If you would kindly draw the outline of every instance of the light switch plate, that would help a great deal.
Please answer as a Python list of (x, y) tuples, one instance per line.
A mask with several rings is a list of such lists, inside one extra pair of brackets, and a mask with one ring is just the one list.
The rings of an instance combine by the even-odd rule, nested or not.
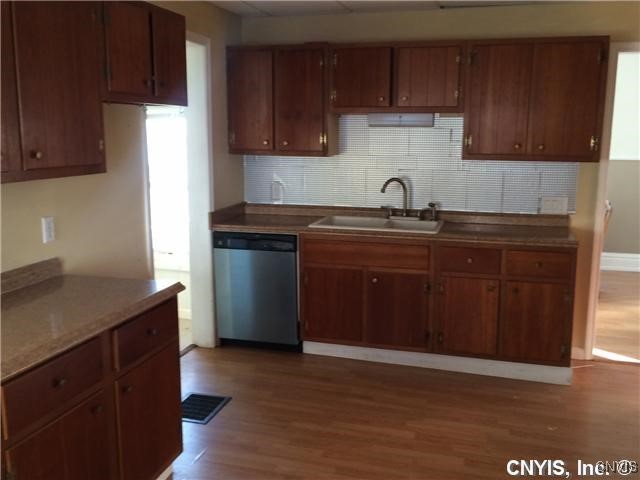
[(564, 196), (542, 196), (541, 199), (540, 209), (540, 213), (543, 214), (566, 215), (568, 212), (568, 197)]
[(46, 217), (41, 217), (42, 242), (45, 244), (55, 241), (55, 228), (54, 217), (48, 216)]

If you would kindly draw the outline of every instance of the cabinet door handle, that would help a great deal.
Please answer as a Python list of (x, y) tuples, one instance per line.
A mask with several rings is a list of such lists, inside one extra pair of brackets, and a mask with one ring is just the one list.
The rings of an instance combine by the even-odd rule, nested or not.
[(543, 151), (545, 149), (545, 145), (543, 144), (539, 144), (537, 147), (538, 150)]
[(30, 156), (32, 159), (41, 160), (44, 156), (43, 152), (38, 150), (31, 152)]
[(440, 344), (444, 343), (443, 342), (443, 333), (441, 332), (439, 332), (437, 336), (437, 342)]
[(270, 140), (266, 139), (264, 140), (263, 140), (262, 144), (265, 145), (269, 145), (269, 141)]
[(281, 142), (282, 146), (288, 146), (289, 144), (290, 143), (286, 140), (285, 140)]
[(101, 405), (97, 405), (91, 408), (91, 412), (93, 415), (97, 415), (102, 413), (104, 411), (104, 407)]
[(66, 385), (67, 381), (67, 379), (63, 377), (59, 378), (54, 379), (53, 383), (53, 387), (56, 389), (60, 389), (64, 387)]
[(146, 87), (150, 87), (152, 83), (151, 80), (147, 79), (143, 79), (143, 85), (148, 86)]
[(372, 283), (374, 284), (378, 283), (378, 279), (377, 277), (373, 277), (371, 280)]
[(515, 143), (513, 148), (516, 150), (519, 150), (521, 148), (521, 144), (519, 143)]
[(466, 261), (468, 264), (472, 264), (473, 263), (473, 259), (472, 257), (468, 257)]
[(536, 263), (535, 261), (535, 265), (537, 268), (541, 268), (543, 267), (543, 263), (541, 261), (537, 261)]
[(131, 393), (133, 390), (133, 386), (131, 385), (125, 385), (122, 389), (123, 393), (128, 394), (126, 393)]
[(147, 334), (150, 336), (157, 336), (159, 332), (158, 331), (156, 328), (151, 328), (147, 330)]
[(385, 97), (383, 96), (379, 96), (378, 99), (379, 102), (383, 102), (385, 99)]
[(496, 289), (496, 285), (494, 284), (489, 284), (487, 288), (488, 291), (491, 292), (495, 291)]
[(407, 96), (402, 96), (401, 99), (403, 101), (407, 101), (409, 97)]

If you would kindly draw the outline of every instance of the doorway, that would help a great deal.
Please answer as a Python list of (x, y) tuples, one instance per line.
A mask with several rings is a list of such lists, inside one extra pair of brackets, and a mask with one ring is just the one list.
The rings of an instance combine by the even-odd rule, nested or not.
[(610, 142), (606, 183), (606, 201), (605, 221), (598, 300), (595, 323), (594, 357), (617, 361), (640, 363), (640, 191), (638, 187), (640, 180), (640, 96), (638, 89), (640, 82), (640, 47), (636, 44), (620, 46), (612, 44), (612, 57), (614, 74), (610, 80), (614, 86)]
[(188, 32), (186, 48), (188, 107), (164, 106), (146, 106), (146, 123), (151, 241), (155, 279), (182, 283), (187, 288), (178, 295), (180, 346), (181, 352), (193, 345), (214, 347), (211, 235), (209, 230), (208, 215), (214, 209), (211, 172), (211, 139), (209, 43), (207, 39)]

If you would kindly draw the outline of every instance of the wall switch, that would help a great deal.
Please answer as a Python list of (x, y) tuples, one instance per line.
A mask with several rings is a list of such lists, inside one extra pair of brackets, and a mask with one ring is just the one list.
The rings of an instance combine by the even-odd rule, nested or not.
[(540, 209), (540, 213), (543, 214), (566, 215), (568, 212), (568, 197), (564, 196), (542, 196), (541, 199)]
[(42, 217), (41, 220), (42, 238), (42, 242), (46, 244), (55, 241), (55, 230), (54, 217), (49, 216), (47, 217)]

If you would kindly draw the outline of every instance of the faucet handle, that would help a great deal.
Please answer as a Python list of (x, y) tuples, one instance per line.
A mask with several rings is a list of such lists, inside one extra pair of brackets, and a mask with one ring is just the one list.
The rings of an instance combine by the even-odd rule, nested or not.
[(386, 210), (386, 214), (387, 218), (391, 217), (393, 214), (393, 209), (394, 207), (390, 205), (382, 205), (380, 208), (384, 210)]
[(428, 205), (429, 208), (436, 208), (438, 207), (438, 203), (434, 202), (429, 202)]

